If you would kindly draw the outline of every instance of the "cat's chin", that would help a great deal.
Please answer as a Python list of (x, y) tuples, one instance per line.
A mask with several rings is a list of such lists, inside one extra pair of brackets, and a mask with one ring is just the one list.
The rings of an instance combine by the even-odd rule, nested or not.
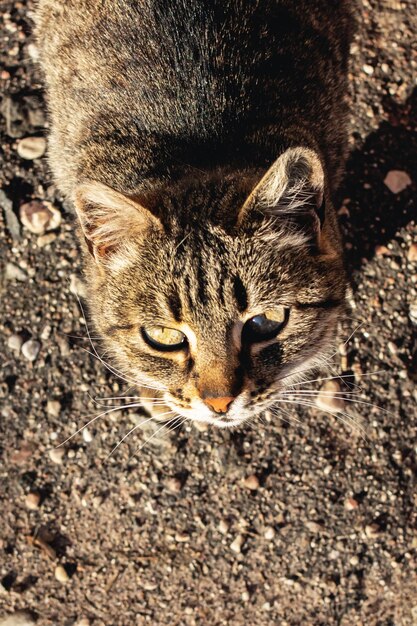
[(249, 417), (240, 418), (226, 418), (228, 417), (220, 418), (214, 417), (212, 418), (204, 419), (194, 418), (193, 417), (191, 421), (203, 424), (214, 426), (221, 429), (234, 428), (241, 426), (248, 421)]

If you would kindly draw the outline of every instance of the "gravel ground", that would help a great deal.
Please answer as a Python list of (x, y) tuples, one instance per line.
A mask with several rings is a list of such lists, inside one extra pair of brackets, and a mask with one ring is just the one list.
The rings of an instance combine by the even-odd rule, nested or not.
[[(46, 136), (41, 80), (30, 35), (30, 2), (1, 0), (0, 45), (0, 256), (0, 357), (0, 458), (0, 625), (130, 626), (137, 625), (417, 626), (417, 497), (415, 488), (417, 464), (417, 233), (415, 199), (417, 180), (417, 90), (414, 83), (417, 67), (415, 1), (361, 0), (358, 38), (352, 49), (351, 92), (352, 105), (351, 156), (338, 202), (353, 290), (352, 309), (342, 332), (345, 340), (356, 330), (333, 364), (338, 373), (349, 374), (362, 395), (361, 403), (347, 402), (339, 419), (315, 406), (286, 408), (289, 423), (267, 416), (245, 431), (198, 431), (192, 426), (170, 434), (150, 424), (131, 435), (109, 459), (107, 455), (124, 434), (142, 419), (139, 408), (106, 414), (57, 450), (53, 448), (102, 410), (92, 399), (119, 395), (126, 387), (87, 352), (86, 323), (74, 292), (82, 293), (79, 254), (73, 232), (73, 218), (51, 182), (45, 158), (25, 159), (43, 151), (42, 140), (19, 143), (22, 138)], [(58, 209), (53, 215), (45, 200)]]

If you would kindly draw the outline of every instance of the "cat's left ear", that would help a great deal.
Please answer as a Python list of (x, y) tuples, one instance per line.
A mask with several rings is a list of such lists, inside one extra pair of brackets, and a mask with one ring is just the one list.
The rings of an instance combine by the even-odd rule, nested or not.
[(266, 217), (276, 218), (277, 227), (282, 228), (287, 224), (292, 231), (300, 224), (305, 233), (310, 233), (311, 237), (318, 239), (325, 215), (324, 198), (324, 171), (318, 154), (309, 148), (298, 147), (287, 149), (273, 164), (255, 187), (240, 210), (238, 218), (238, 225), (243, 225), (253, 219), (257, 215), (261, 214)]
[(147, 233), (152, 229), (163, 230), (160, 220), (135, 200), (116, 191), (98, 182), (86, 182), (78, 187), (75, 194), (74, 204), (89, 251), (98, 263), (117, 250), (123, 244), (132, 239), (145, 238)]

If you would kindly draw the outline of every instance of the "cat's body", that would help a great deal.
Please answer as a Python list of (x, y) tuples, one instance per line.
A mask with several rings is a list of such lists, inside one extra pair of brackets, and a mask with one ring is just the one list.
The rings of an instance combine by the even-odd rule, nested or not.
[[(75, 204), (91, 255), (86, 255), (94, 321), (124, 374), (158, 389), (170, 407), (188, 417), (223, 424), (237, 423), (272, 403), (286, 376), (321, 357), (332, 341), (339, 312), (343, 309), (345, 286), (340, 239), (331, 197), (339, 178), (345, 154), (346, 88), (347, 57), (351, 33), (350, 2), (342, 0), (192, 0), (40, 0), (37, 15), (37, 38), (47, 82), (51, 116), (50, 161), (58, 186)], [(263, 334), (256, 334), (252, 319), (263, 317)], [(169, 339), (167, 351), (154, 337)], [(276, 324), (268, 334), (265, 319)], [(217, 418), (229, 408), (226, 418)]]

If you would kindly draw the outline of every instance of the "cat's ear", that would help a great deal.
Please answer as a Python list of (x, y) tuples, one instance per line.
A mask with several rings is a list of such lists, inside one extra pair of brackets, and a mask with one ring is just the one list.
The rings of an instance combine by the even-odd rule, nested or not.
[(238, 218), (238, 225), (242, 225), (260, 213), (266, 217), (277, 218), (277, 224), (280, 228), (287, 223), (293, 231), (295, 225), (302, 224), (305, 231), (310, 230), (313, 236), (319, 232), (324, 216), (324, 171), (318, 154), (309, 148), (298, 147), (287, 149), (273, 164), (255, 187), (241, 208)]
[(78, 187), (75, 194), (74, 204), (89, 251), (97, 262), (100, 262), (126, 242), (132, 239), (145, 238), (148, 231), (152, 228), (162, 230), (161, 221), (135, 200), (120, 193), (98, 182), (86, 182)]

